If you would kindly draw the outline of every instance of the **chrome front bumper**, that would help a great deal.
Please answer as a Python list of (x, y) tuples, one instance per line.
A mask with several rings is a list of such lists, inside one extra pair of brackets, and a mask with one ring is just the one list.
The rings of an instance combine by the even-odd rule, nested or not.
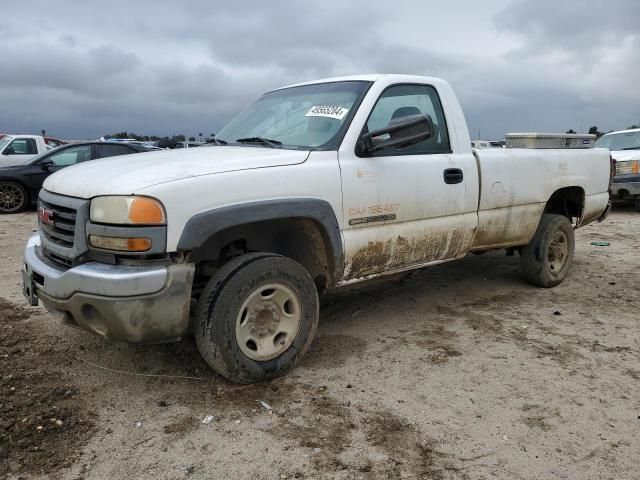
[(41, 301), (48, 310), (61, 317), (64, 323), (110, 339), (134, 342), (153, 343), (177, 340), (188, 331), (192, 281), (195, 269), (193, 264), (177, 264), (158, 266), (123, 266), (91, 262), (65, 270), (53, 266), (42, 258), (39, 234), (29, 238), (25, 251), (25, 261), (23, 269), (24, 293), (32, 305)]
[(617, 181), (615, 177), (611, 186), (611, 196), (614, 198), (620, 198), (625, 199), (630, 197), (634, 197), (640, 195), (640, 176), (634, 176), (631, 180), (635, 181), (627, 181), (623, 182)]

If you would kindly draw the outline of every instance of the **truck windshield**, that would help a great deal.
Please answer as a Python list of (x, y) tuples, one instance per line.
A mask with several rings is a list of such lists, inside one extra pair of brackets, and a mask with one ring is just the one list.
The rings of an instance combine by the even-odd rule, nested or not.
[(2, 151), (6, 145), (7, 145), (14, 139), (10, 136), (4, 136), (4, 137), (0, 139), (0, 151)]
[(274, 91), (264, 95), (236, 117), (216, 135), (216, 139), (224, 141), (231, 145), (252, 143), (257, 146), (275, 147), (289, 149), (308, 149), (331, 150), (336, 149), (359, 104), (371, 83), (362, 81), (343, 81), (299, 86)]
[(624, 132), (612, 134), (607, 134), (596, 141), (596, 147), (606, 148), (612, 151), (625, 150), (631, 150), (640, 149), (640, 131), (633, 132)]

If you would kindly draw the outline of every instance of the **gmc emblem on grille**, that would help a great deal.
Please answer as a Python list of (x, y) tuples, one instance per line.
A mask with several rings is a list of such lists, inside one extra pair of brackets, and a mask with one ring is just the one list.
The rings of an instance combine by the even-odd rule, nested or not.
[(38, 217), (41, 222), (41, 223), (52, 226), (54, 225), (54, 213), (50, 210), (46, 209), (42, 207), (38, 207)]

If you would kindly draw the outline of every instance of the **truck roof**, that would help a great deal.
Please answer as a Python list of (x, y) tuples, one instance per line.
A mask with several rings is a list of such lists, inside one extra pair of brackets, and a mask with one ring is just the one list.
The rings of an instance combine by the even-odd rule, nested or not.
[(26, 134), (3, 134), (3, 136), (5, 136), (15, 138), (19, 137), (22, 138), (28, 138), (39, 139), (44, 138), (40, 135)]
[(274, 91), (282, 89), (306, 85), (334, 82), (347, 81), (363, 81), (374, 82), (382, 80), (388, 83), (426, 83), (434, 85), (447, 84), (447, 82), (441, 78), (425, 76), (400, 74), (385, 74), (380, 73), (376, 74), (364, 74), (325, 78), (293, 84), (274, 89)]

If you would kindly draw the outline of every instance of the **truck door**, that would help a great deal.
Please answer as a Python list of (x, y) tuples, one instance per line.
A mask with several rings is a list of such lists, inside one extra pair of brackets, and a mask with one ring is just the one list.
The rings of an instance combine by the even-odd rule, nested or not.
[(464, 160), (452, 153), (446, 121), (437, 91), (429, 85), (402, 84), (389, 86), (380, 95), (371, 112), (362, 133), (385, 127), (391, 121), (401, 117), (419, 114), (431, 116), (436, 131), (432, 138), (407, 148), (378, 151), (366, 157), (360, 156), (353, 150), (338, 152), (342, 178), (345, 255), (345, 280), (352, 280), (383, 272), (387, 272), (449, 259), (457, 256), (465, 243), (465, 193)]
[(6, 146), (2, 152), (4, 158), (8, 157), (20, 160), (27, 160), (37, 155), (38, 153), (36, 140), (32, 138), (15, 138), (10, 144)]

